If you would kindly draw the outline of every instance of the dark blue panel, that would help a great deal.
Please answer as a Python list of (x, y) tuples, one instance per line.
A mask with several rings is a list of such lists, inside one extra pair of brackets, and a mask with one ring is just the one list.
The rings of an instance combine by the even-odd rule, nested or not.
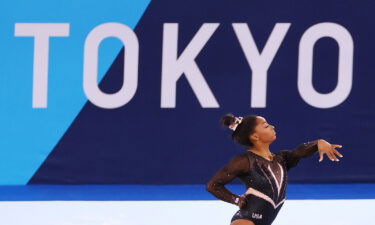
[[(375, 134), (375, 105), (372, 101), (375, 80), (372, 53), (374, 49), (374, 3), (370, 1), (300, 1), (295, 0), (283, 1), (190, 1), (154, 0), (150, 5), (135, 30), (140, 42), (139, 85), (135, 96), (129, 103), (118, 109), (106, 110), (87, 103), (69, 129), (29, 183), (34, 184), (46, 183), (55, 184), (203, 184), (234, 155), (243, 152), (243, 148), (234, 144), (229, 138), (230, 132), (219, 128), (218, 120), (225, 113), (232, 112), (238, 115), (257, 114), (263, 116), (276, 127), (278, 138), (270, 147), (274, 152), (295, 147), (304, 142), (320, 138), (343, 145), (342, 152), (344, 157), (339, 164), (328, 161), (318, 162), (318, 155), (302, 161), (298, 167), (292, 170), (289, 177), (291, 182), (308, 183), (353, 182), (375, 182), (374, 152), (370, 143)], [(301, 36), (310, 26), (322, 22), (333, 22), (344, 26), (352, 35), (354, 42), (354, 55), (353, 86), (349, 97), (338, 106), (327, 109), (314, 108), (302, 100), (297, 88), (298, 47)], [(212, 22), (221, 23), (196, 60), (198, 65), (220, 105), (217, 109), (202, 108), (184, 76), (177, 83), (177, 106), (171, 109), (160, 108), (162, 45), (163, 23), (179, 23), (179, 50), (183, 50), (203, 23)], [(250, 107), (251, 72), (231, 26), (232, 22), (247, 22), (260, 50), (264, 46), (275, 24), (279, 22), (288, 22), (292, 24), (268, 71), (267, 108), (256, 109)], [(314, 88), (323, 93), (331, 92), (336, 86), (337, 78), (338, 46), (333, 40), (324, 38), (317, 42), (314, 54)], [(123, 53), (121, 52), (101, 83), (101, 89), (113, 93), (120, 88), (122, 81)]]

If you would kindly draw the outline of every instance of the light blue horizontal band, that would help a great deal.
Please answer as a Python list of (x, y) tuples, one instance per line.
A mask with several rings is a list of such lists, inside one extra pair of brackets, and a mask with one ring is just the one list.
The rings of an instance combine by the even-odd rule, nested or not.
[[(0, 186), (0, 201), (45, 201), (54, 200), (77, 201), (128, 201), (132, 200), (136, 201), (191, 200), (215, 200), (217, 199), (205, 190), (205, 185), (28, 185), (24, 186)], [(289, 184), (287, 192), (287, 199), (375, 199), (375, 184)], [(228, 185), (227, 187), (234, 193), (240, 194), (244, 193), (244, 185)]]

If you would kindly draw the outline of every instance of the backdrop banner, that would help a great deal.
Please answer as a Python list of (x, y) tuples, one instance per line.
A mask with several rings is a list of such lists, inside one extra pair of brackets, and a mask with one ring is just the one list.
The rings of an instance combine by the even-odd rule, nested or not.
[(277, 138), (270, 148), (273, 152), (295, 148), (302, 143), (322, 138), (333, 144), (343, 145), (340, 151), (344, 156), (338, 163), (326, 159), (319, 163), (317, 154), (300, 162), (288, 175), (291, 183), (330, 183), (375, 182), (374, 152), (370, 142), (375, 136), (375, 104), (371, 100), (374, 95), (375, 71), (372, 54), (375, 49), (375, 6), (372, 1), (305, 1), (297, 0), (275, 1), (238, 1), (112, 0), (101, 2), (64, 0), (59, 2), (40, 0), (33, 1), (15, 0), (0, 3), (0, 105), (0, 185), (45, 184), (205, 184), (211, 176), (234, 156), (246, 151), (246, 147), (234, 143), (230, 138), (231, 130), (220, 127), (219, 120), (226, 112), (238, 116), (259, 115), (275, 126)]

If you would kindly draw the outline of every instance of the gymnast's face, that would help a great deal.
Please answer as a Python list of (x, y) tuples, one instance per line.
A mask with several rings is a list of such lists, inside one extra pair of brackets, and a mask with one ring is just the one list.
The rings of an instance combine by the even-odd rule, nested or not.
[(267, 122), (265, 118), (260, 116), (257, 116), (256, 119), (256, 123), (257, 125), (255, 126), (254, 133), (250, 135), (250, 140), (254, 142), (252, 143), (258, 142), (269, 143), (273, 142), (276, 138), (276, 136), (275, 127)]

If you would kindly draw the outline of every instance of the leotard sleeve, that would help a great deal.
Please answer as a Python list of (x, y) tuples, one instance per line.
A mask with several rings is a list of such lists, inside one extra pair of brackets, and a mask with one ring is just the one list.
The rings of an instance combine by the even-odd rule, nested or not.
[(284, 160), (286, 165), (287, 170), (294, 167), (298, 164), (300, 159), (312, 156), (314, 153), (318, 151), (318, 140), (314, 140), (316, 141), (306, 142), (304, 143), (292, 150), (285, 150), (280, 152), (280, 154)]
[(249, 161), (247, 155), (243, 154), (235, 157), (231, 159), (229, 163), (218, 171), (209, 181), (206, 186), (206, 190), (212, 194), (219, 199), (232, 204), (238, 205), (239, 200), (241, 196), (234, 194), (228, 190), (224, 185), (228, 183), (238, 176), (244, 173), (249, 171)]

